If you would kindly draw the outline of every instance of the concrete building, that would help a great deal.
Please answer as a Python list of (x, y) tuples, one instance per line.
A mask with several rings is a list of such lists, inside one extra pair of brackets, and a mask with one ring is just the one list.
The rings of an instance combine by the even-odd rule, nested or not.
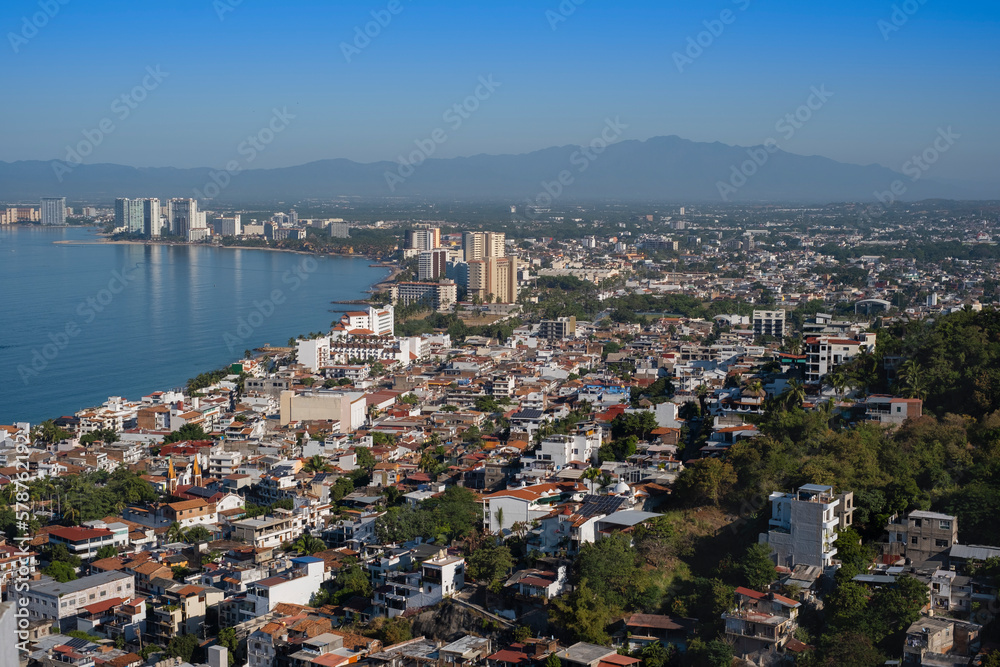
[(439, 248), (432, 250), (422, 251), (418, 258), (418, 281), (434, 281), (445, 276), (446, 272), (449, 253), (448, 249)]
[(440, 228), (427, 228), (425, 229), (419, 229), (407, 230), (405, 233), (405, 248), (423, 251), (429, 251), (440, 247), (441, 243)]
[(957, 517), (945, 514), (925, 511), (913, 511), (903, 517), (893, 516), (886, 528), (888, 553), (895, 556), (904, 556), (912, 562), (921, 562), (941, 556), (950, 550), (952, 546), (958, 543)]
[(257, 616), (261, 616), (270, 612), (280, 603), (308, 604), (314, 595), (319, 591), (325, 575), (325, 563), (322, 559), (311, 556), (292, 558), (292, 568), (288, 573), (254, 582), (248, 586), (247, 599), (253, 601)]
[(118, 548), (126, 548), (129, 543), (129, 527), (123, 523), (116, 523), (106, 524), (100, 521), (94, 521), (85, 526), (56, 527), (49, 531), (49, 544), (60, 544), (65, 546), (69, 553), (85, 560), (92, 559), (103, 546), (112, 546)]
[(837, 550), (834, 544), (837, 538), (837, 529), (852, 525), (854, 508), (853, 493), (834, 494), (832, 486), (808, 484), (791, 493), (776, 492), (771, 494), (772, 517), (769, 521), (769, 531), (759, 535), (759, 542), (769, 545), (777, 565), (789, 567), (804, 565), (826, 568), (836, 567), (834, 560)]
[(457, 300), (457, 286), (454, 281), (447, 280), (440, 282), (403, 282), (394, 284), (391, 288), (390, 292), (393, 304), (405, 307), (419, 303), (428, 305), (435, 310), (446, 310), (454, 306)]
[(29, 621), (52, 621), (62, 629), (63, 622), (75, 616), (85, 607), (96, 602), (116, 598), (131, 598), (134, 594), (134, 579), (132, 575), (121, 572), (111, 571), (96, 574), (65, 583), (60, 583), (53, 580), (33, 583), (29, 590), (21, 595), (28, 598)]
[(512, 303), (516, 302), (518, 292), (517, 269), (517, 259), (513, 257), (490, 257), (485, 259), (469, 261), (469, 276), (468, 291), (471, 298), (477, 298), (482, 302)]
[(160, 237), (163, 227), (163, 218), (159, 199), (155, 198), (148, 198), (143, 200), (143, 232), (150, 237)]
[(753, 325), (755, 337), (766, 336), (770, 336), (780, 340), (784, 338), (786, 332), (785, 323), (785, 316), (786, 314), (784, 310), (769, 311), (761, 310), (753, 310)]
[(596, 462), (598, 451), (602, 443), (601, 431), (596, 428), (589, 431), (572, 435), (553, 435), (542, 441), (535, 455), (537, 460), (549, 463), (557, 468), (563, 468), (572, 461), (590, 463)]
[(216, 228), (216, 232), (221, 236), (238, 236), (242, 235), (241, 214), (234, 214), (233, 216), (221, 217), (215, 220)]
[(364, 393), (317, 390), (298, 394), (290, 390), (281, 392), (280, 401), (280, 423), (283, 427), (291, 422), (314, 420), (329, 421), (340, 421), (342, 431), (353, 432), (362, 426), (366, 419), (366, 399)]
[(465, 262), (490, 258), (501, 258), (505, 256), (505, 233), (499, 232), (464, 232), (463, 237), (463, 254)]
[(320, 368), (330, 365), (330, 339), (327, 335), (319, 338), (300, 340), (296, 340), (296, 359), (298, 363), (306, 367), (313, 373), (318, 372)]
[(736, 606), (724, 615), (726, 639), (732, 643), (735, 655), (741, 657), (762, 651), (767, 652), (778, 652), (792, 639), (797, 628), (798, 611), (802, 603), (775, 593), (763, 593), (742, 587), (735, 588)]
[(903, 665), (953, 666), (970, 664), (970, 660), (979, 652), (981, 644), (980, 636), (982, 629), (980, 625), (943, 618), (929, 617), (923, 616), (907, 629), (903, 647)]
[(167, 201), (167, 222), (171, 234), (188, 238), (190, 229), (205, 228), (205, 213), (199, 212), (197, 200), (190, 198), (174, 198)]
[(563, 317), (553, 320), (542, 320), (539, 327), (538, 337), (551, 340), (562, 340), (576, 337), (576, 319), (574, 315), (569, 317)]
[(65, 197), (41, 198), (41, 223), (44, 225), (65, 225), (67, 216), (66, 201)]
[(14, 667), (19, 666), (19, 651), (18, 646), (19, 640), (17, 634), (18, 625), (16, 615), (17, 610), (14, 602), (0, 602), (0, 665)]
[(829, 336), (808, 337), (805, 341), (805, 352), (807, 356), (806, 377), (807, 382), (815, 383), (820, 382), (834, 368), (851, 360), (863, 351), (871, 351), (875, 349), (876, 339), (876, 333), (865, 333), (853, 339)]
[(869, 395), (866, 400), (866, 419), (877, 423), (897, 425), (911, 418), (915, 419), (922, 416), (922, 399), (910, 399), (884, 395)]
[(144, 215), (143, 200), (139, 199), (121, 198), (115, 199), (115, 227), (119, 229), (123, 229), (128, 232), (141, 234), (144, 230)]

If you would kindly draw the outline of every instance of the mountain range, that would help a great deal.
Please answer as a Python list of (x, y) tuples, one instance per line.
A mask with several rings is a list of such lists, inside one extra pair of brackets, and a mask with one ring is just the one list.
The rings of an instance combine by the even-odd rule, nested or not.
[(903, 185), (901, 199), (1000, 199), (1000, 188), (911, 177), (877, 165), (860, 166), (817, 156), (803, 156), (782, 151), (775, 146), (738, 147), (719, 143), (696, 142), (673, 136), (615, 142), (600, 151), (573, 146), (553, 147), (523, 154), (420, 159), (425, 153), (414, 144), (411, 166), (395, 162), (360, 163), (344, 159), (327, 159), (291, 167), (254, 170), (251, 152), (230, 164), (233, 174), (217, 168), (141, 168), (112, 164), (74, 164), (58, 161), (0, 162), (0, 199), (18, 203), (46, 196), (65, 196), (72, 201), (110, 203), (115, 197), (192, 197), (224, 203), (289, 201), (343, 198), (501, 199), (517, 205), (596, 200), (683, 202), (786, 202), (819, 203), (847, 201), (875, 202), (876, 192), (887, 193), (896, 181)]

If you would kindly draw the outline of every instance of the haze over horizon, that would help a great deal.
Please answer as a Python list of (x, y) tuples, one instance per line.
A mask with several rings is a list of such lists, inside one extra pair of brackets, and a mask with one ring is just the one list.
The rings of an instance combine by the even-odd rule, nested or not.
[[(6, 109), (10, 128), (0, 154), (2, 161), (60, 159), (106, 118), (114, 124), (84, 161), (135, 166), (220, 167), (240, 157), (239, 144), (268, 125), (276, 110), (287, 109), (288, 123), (246, 168), (283, 167), (338, 157), (364, 163), (398, 159), (440, 129), (433, 157), (525, 153), (553, 146), (584, 144), (599, 135), (607, 117), (628, 124), (622, 140), (674, 135), (693, 140), (751, 147), (773, 137), (783, 151), (896, 170), (933, 143), (939, 128), (952, 127), (960, 138), (928, 175), (934, 179), (994, 183), (1000, 180), (1000, 136), (993, 118), (999, 105), (1000, 44), (995, 40), (1000, 8), (986, 3), (867, 3), (854, 0), (823, 7), (751, 0), (611, 5), (595, 2), (511, 2), (500, 7), (400, 0), (328, 6), (318, 2), (295, 2), (278, 8), (241, 0), (182, 0), (161, 7), (109, 1), (62, 4), (33, 34), (23, 23), (40, 10), (38, 3), (17, 1), (0, 7), (0, 22), (8, 42), (2, 56), (9, 89), (34, 91)], [(810, 100), (817, 89), (829, 92), (802, 123), (778, 125)], [(356, 35), (375, 19), (383, 20), (367, 43)], [(120, 97), (143, 84), (140, 101)], [(479, 92), (473, 108), (454, 109)]]

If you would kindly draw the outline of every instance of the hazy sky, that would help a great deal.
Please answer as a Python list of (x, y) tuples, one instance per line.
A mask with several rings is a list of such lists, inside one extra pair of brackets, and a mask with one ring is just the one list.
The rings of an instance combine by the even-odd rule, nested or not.
[[(220, 166), (240, 156), (240, 143), (269, 125), (275, 107), (295, 116), (254, 159), (252, 167), (287, 166), (335, 156), (365, 162), (394, 158), (441, 128), (436, 156), (525, 152), (550, 146), (590, 142), (610, 116), (628, 125), (624, 139), (674, 134), (693, 140), (752, 145), (773, 137), (784, 150), (862, 164), (878, 163), (895, 169), (933, 143), (940, 126), (961, 136), (933, 168), (933, 177), (998, 182), (1000, 168), (1000, 3), (947, 0), (913, 0), (894, 2), (874, 0), (659, 0), (655, 1), (547, 0), (493, 2), (413, 0), (329, 1), (201, 0), (4, 0), (0, 13), (6, 43), (0, 49), (5, 95), (0, 160), (61, 158), (106, 118), (113, 126), (85, 161), (148, 166)], [(834, 94), (805, 115), (811, 116), (789, 136), (775, 124), (809, 100), (812, 86)], [(372, 11), (391, 18), (365, 46), (345, 56), (342, 44), (354, 45), (356, 30), (373, 21)], [(491, 92), (482, 87), (466, 119), (447, 111), (478, 91), (479, 79), (491, 76), (500, 85)], [(691, 38), (705, 44), (679, 67), (674, 53), (685, 54)], [(137, 100), (114, 100), (144, 83)], [(167, 75), (158, 84), (146, 71), (157, 66)], [(52, 18), (38, 14), (48, 2)]]

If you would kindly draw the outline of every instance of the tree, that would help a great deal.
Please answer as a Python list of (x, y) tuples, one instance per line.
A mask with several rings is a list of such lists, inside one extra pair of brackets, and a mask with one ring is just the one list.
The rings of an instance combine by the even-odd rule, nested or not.
[(356, 447), (355, 451), (357, 459), (357, 465), (364, 470), (370, 471), (374, 469), (376, 462), (374, 457), (369, 448), (365, 447)]
[(308, 459), (303, 466), (303, 471), (309, 473), (315, 473), (328, 471), (330, 467), (324, 458), (321, 455), (317, 454)]
[(383, 642), (385, 646), (390, 646), (412, 639), (412, 630), (409, 621), (402, 617), (395, 617), (386, 621), (383, 626), (382, 631)]
[(77, 580), (77, 575), (74, 568), (66, 562), (60, 561), (53, 561), (44, 571), (46, 574), (61, 583)]
[(685, 468), (678, 477), (675, 487), (676, 496), (691, 504), (700, 504), (709, 503), (717, 506), (730, 490), (737, 483), (737, 476), (731, 463), (722, 461), (716, 458), (706, 458), (694, 461)]
[(487, 584), (489, 590), (495, 593), (499, 592), (505, 579), (515, 563), (509, 547), (490, 537), (479, 548), (472, 550), (468, 557), (468, 573), (474, 580)]
[(164, 437), (163, 444), (168, 444), (178, 442), (194, 440), (206, 440), (210, 439), (209, 434), (205, 432), (200, 424), (185, 424), (176, 431), (170, 433)]
[(303, 533), (292, 545), (293, 549), (303, 554), (310, 555), (327, 549), (326, 543), (321, 539), (307, 533)]
[(554, 652), (549, 654), (545, 661), (543, 662), (544, 667), (562, 667), (562, 662), (557, 653)]
[(335, 581), (339, 590), (336, 598), (338, 603), (355, 596), (359, 596), (367, 598), (371, 596), (372, 592), (372, 587), (369, 578), (362, 568), (355, 562), (350, 562), (343, 567), (337, 575)]
[(197, 525), (188, 529), (184, 534), (184, 541), (193, 544), (198, 544), (212, 539), (213, 535), (205, 526)]
[(196, 635), (185, 634), (172, 637), (167, 647), (166, 651), (167, 655), (174, 657), (179, 657), (186, 662), (190, 662), (195, 651), (198, 647), (200, 643)]
[(693, 667), (730, 667), (733, 660), (733, 654), (732, 647), (725, 642), (717, 639), (706, 642), (697, 637), (688, 645), (687, 658), (687, 664)]
[(181, 526), (178, 522), (173, 522), (168, 528), (166, 534), (168, 542), (180, 542), (184, 540), (185, 534)]
[(112, 545), (105, 545), (98, 550), (96, 554), (96, 559), (100, 560), (101, 559), (112, 558), (118, 556), (118, 551), (116, 547)]
[(603, 597), (597, 594), (590, 586), (587, 580), (582, 579), (571, 594), (561, 596), (554, 599), (550, 608), (550, 620), (570, 637), (582, 641), (608, 646), (612, 641), (605, 629), (615, 613)]
[(640, 563), (638, 552), (632, 548), (630, 538), (620, 533), (616, 533), (604, 539), (583, 545), (575, 565), (575, 575), (578, 580), (588, 580), (595, 593), (612, 606), (624, 609), (638, 606), (641, 596), (647, 588), (647, 576)]
[(239, 647), (239, 643), (236, 634), (235, 629), (231, 627), (221, 628), (218, 634), (218, 644), (226, 648), (228, 652), (229, 660), (229, 664), (233, 665), (235, 661), (235, 656)]
[(757, 591), (766, 591), (768, 587), (775, 578), (775, 566), (770, 554), (770, 548), (765, 544), (755, 543), (748, 548), (738, 567), (741, 574), (748, 587)]

